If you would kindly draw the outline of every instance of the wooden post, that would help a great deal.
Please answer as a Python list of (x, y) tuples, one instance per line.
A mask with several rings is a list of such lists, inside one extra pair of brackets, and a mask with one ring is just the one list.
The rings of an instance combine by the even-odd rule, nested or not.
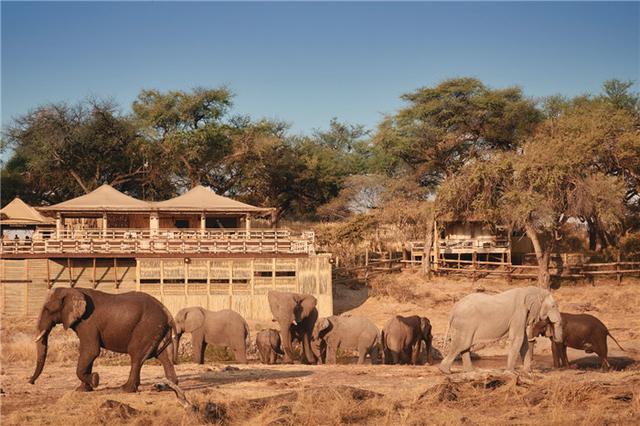
[(473, 251), (472, 254), (472, 281), (475, 282), (476, 280), (477, 261), (477, 255), (476, 251)]
[(107, 236), (107, 215), (105, 211), (102, 216), (102, 230), (103, 238), (106, 238)]
[[(435, 219), (433, 222), (434, 229), (433, 230), (433, 260), (434, 258), (433, 265), (433, 270), (437, 273), (439, 265), (439, 235), (437, 227), (437, 222)], [(427, 261), (431, 261), (431, 259), (427, 259)], [(424, 258), (424, 253), (423, 256)]]
[(618, 286), (622, 284), (622, 274), (620, 271), (619, 273), (620, 269), (621, 255), (619, 254), (617, 255), (616, 266), (616, 271), (619, 271), (616, 274)]
[(26, 316), (30, 315), (29, 314), (29, 259), (24, 259), (25, 270), (24, 293), (24, 301), (25, 307), (24, 311)]
[(211, 262), (208, 258), (206, 262), (207, 266), (207, 309), (210, 309), (211, 289)]
[(94, 289), (97, 288), (96, 273), (96, 257), (92, 258), (92, 285)]
[(272, 272), (271, 270), (272, 276), (272, 288), (275, 289), (276, 287), (276, 259), (275, 256), (272, 260)]
[(67, 261), (67, 265), (69, 277), (69, 283), (70, 287), (74, 287), (75, 285), (74, 281), (73, 283), (72, 264), (71, 260), (68, 256)]
[(136, 259), (136, 291), (140, 291), (141, 289), (141, 272), (140, 259)]
[(117, 289), (119, 289), (118, 275), (117, 272), (117, 259), (118, 258), (114, 257), (113, 262), (114, 277), (115, 287)]
[(63, 226), (62, 223), (62, 215), (59, 213), (57, 213), (56, 216), (56, 238), (59, 239), (62, 237)]
[(47, 257), (46, 261), (46, 265), (47, 281), (47, 285), (48, 289), (50, 289), (52, 288), (52, 284), (50, 270), (50, 261)]
[(164, 303), (164, 262), (161, 258), (159, 261), (160, 271), (160, 288), (161, 302)]

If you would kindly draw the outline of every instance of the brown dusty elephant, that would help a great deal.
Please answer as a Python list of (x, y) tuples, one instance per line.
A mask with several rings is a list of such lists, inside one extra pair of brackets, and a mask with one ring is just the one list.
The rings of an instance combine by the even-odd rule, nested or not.
[(404, 317), (398, 315), (388, 321), (384, 327), (381, 336), (385, 364), (412, 364), (417, 365), (421, 347), (422, 341), (425, 342), (428, 363), (432, 362), (431, 354), (432, 338), (432, 327), (429, 320), (425, 317), (414, 316)]
[(358, 364), (364, 364), (365, 358), (368, 353), (373, 364), (378, 363), (378, 350), (379, 330), (369, 319), (357, 316), (332, 316), (319, 319), (315, 324), (312, 336), (312, 348), (315, 354), (323, 363), (334, 364), (337, 362), (337, 349), (353, 350), (358, 349)]
[(100, 353), (101, 348), (120, 353), (128, 353), (131, 358), (131, 368), (128, 380), (121, 388), (127, 392), (136, 392), (140, 382), (140, 371), (144, 361), (155, 356), (161, 363), (167, 379), (177, 384), (177, 378), (171, 358), (171, 337), (174, 326), (173, 318), (168, 311), (158, 300), (147, 294), (139, 292), (130, 292), (119, 294), (110, 294), (95, 290), (82, 288), (57, 288), (50, 292), (40, 313), (37, 326), (39, 334), (36, 339), (37, 351), (37, 363), (34, 374), (29, 381), (33, 384), (42, 372), (46, 359), (49, 333), (56, 324), (62, 323), (64, 328), (74, 330), (80, 341), (79, 356), (76, 373), (82, 384), (75, 390), (82, 391), (91, 391), (99, 385), (99, 375), (92, 372), (93, 362)]
[(256, 345), (258, 350), (260, 361), (265, 364), (276, 364), (278, 355), (284, 355), (281, 348), (281, 337), (277, 330), (273, 329), (268, 329), (258, 332), (256, 339)]
[(310, 345), (313, 328), (318, 317), (318, 312), (316, 307), (317, 301), (315, 297), (311, 295), (276, 291), (268, 291), (268, 302), (275, 321), (279, 322), (282, 341), (282, 345), (285, 353), (283, 363), (293, 363), (292, 338), (296, 336), (301, 339), (302, 349), (302, 362), (309, 364), (316, 364), (316, 358), (312, 351)]
[(579, 314), (561, 313), (562, 323), (562, 342), (553, 342), (553, 330), (552, 323), (548, 320), (539, 321), (534, 327), (533, 336), (543, 335), (550, 337), (554, 367), (569, 367), (569, 362), (567, 356), (567, 347), (584, 350), (587, 353), (596, 353), (602, 361), (602, 369), (606, 371), (610, 368), (607, 356), (608, 355), (607, 336), (611, 337), (621, 350), (624, 350), (617, 341), (610, 333), (605, 325), (597, 318), (588, 314)]
[(176, 349), (174, 353), (174, 363), (177, 363), (180, 338), (184, 332), (191, 333), (192, 337), (193, 362), (203, 364), (205, 351), (208, 344), (230, 348), (234, 353), (236, 361), (242, 363), (247, 363), (246, 352), (250, 344), (250, 331), (247, 323), (241, 315), (232, 310), (226, 309), (218, 311), (210, 311), (200, 307), (188, 307), (182, 309), (177, 313), (175, 318), (176, 334), (174, 338), (174, 345)]

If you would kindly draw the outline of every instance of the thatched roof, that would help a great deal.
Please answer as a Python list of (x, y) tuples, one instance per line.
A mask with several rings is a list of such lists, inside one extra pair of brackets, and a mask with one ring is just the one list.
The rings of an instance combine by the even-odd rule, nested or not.
[(46, 217), (41, 214), (34, 208), (23, 202), (20, 198), (17, 197), (0, 210), (0, 224), (5, 225), (52, 225), (55, 223), (53, 219)]
[(174, 198), (164, 201), (152, 203), (153, 207), (159, 211), (203, 212), (219, 212), (242, 213), (265, 213), (272, 210), (268, 208), (261, 208), (237, 201), (230, 198), (218, 195), (208, 188), (198, 185), (184, 194)]
[(152, 204), (129, 196), (115, 189), (108, 184), (104, 184), (90, 193), (50, 206), (39, 209), (44, 211), (77, 212), (119, 212), (124, 213), (128, 212), (153, 211)]

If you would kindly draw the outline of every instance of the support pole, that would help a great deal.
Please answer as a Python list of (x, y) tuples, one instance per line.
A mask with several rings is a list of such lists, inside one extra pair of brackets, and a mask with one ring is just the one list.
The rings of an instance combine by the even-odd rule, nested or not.
[(67, 266), (69, 277), (69, 283), (70, 287), (74, 287), (75, 285), (74, 280), (73, 282), (72, 263), (71, 258), (68, 257), (67, 260)]
[(47, 285), (48, 289), (51, 289), (52, 287), (51, 275), (50, 270), (50, 261), (47, 257), (46, 262), (47, 281)]
[(117, 258), (115, 257), (114, 256), (113, 263), (114, 276), (115, 288), (117, 289), (119, 288), (119, 284), (117, 270)]
[(96, 273), (96, 259), (95, 256), (92, 260), (92, 284), (94, 289), (97, 288)]

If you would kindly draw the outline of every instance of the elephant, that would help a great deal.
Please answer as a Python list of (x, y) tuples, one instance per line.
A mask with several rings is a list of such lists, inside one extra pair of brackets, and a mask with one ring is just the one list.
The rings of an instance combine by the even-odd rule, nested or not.
[(311, 295), (276, 291), (269, 291), (267, 296), (270, 309), (274, 317), (274, 321), (279, 322), (284, 354), (283, 363), (292, 363), (294, 358), (292, 348), (292, 341), (294, 336), (301, 340), (302, 352), (302, 362), (308, 364), (315, 364), (317, 360), (310, 346), (313, 329), (318, 317), (318, 312), (316, 307), (317, 301), (315, 297)]
[(478, 344), (483, 345), (507, 336), (510, 340), (507, 361), (507, 370), (511, 371), (515, 369), (516, 358), (519, 354), (523, 361), (525, 371), (530, 371), (533, 348), (534, 334), (534, 325), (541, 320), (548, 320), (552, 323), (553, 341), (562, 342), (562, 319), (556, 303), (549, 290), (531, 286), (509, 290), (496, 294), (473, 293), (464, 297), (455, 304), (451, 313), (445, 343), (450, 340), (449, 351), (440, 364), (439, 369), (446, 374), (450, 374), (450, 366), (458, 354), (462, 354), (463, 366), (466, 371), (473, 369), (470, 353), (471, 347)]
[(263, 330), (258, 333), (256, 339), (256, 344), (261, 362), (267, 364), (275, 364), (277, 360), (278, 355), (284, 355), (281, 348), (281, 337), (277, 330), (273, 329), (266, 329), (268, 330)]
[(431, 353), (432, 345), (432, 327), (428, 318), (416, 316), (404, 317), (398, 315), (389, 320), (385, 325), (381, 334), (381, 341), (383, 349), (384, 359), (385, 364), (405, 364), (410, 363), (414, 365), (418, 365), (418, 357), (421, 351), (422, 341), (424, 341), (427, 354), (427, 360), (430, 365), (432, 361)]
[[(602, 361), (602, 370), (607, 371), (610, 367), (607, 356), (608, 351), (607, 344), (607, 336), (611, 337), (620, 349), (624, 350), (617, 341), (610, 333), (606, 326), (597, 317), (587, 314), (573, 314), (561, 312), (562, 324), (562, 335), (563, 337), (561, 342), (555, 342), (551, 338), (551, 344), (554, 367), (569, 367), (569, 362), (567, 356), (567, 347), (584, 350), (587, 353), (596, 353)], [(533, 336), (543, 335), (552, 338), (553, 334), (553, 329), (551, 324), (548, 320), (539, 321), (534, 327)]]
[(337, 349), (358, 350), (358, 364), (363, 364), (368, 353), (374, 365), (378, 360), (378, 350), (379, 332), (377, 327), (367, 318), (355, 316), (330, 316), (318, 320), (314, 327), (312, 335), (312, 348), (316, 357), (324, 363), (333, 364), (337, 362)]
[(204, 364), (204, 355), (207, 344), (227, 347), (233, 350), (236, 361), (247, 364), (246, 351), (250, 345), (250, 333), (248, 324), (242, 316), (233, 310), (227, 309), (216, 311), (211, 311), (195, 306), (181, 309), (176, 315), (175, 319), (176, 333), (174, 340), (174, 345), (176, 349), (174, 353), (174, 363), (178, 363), (178, 354), (180, 338), (184, 332), (191, 333), (192, 339), (193, 363)]
[(79, 354), (76, 373), (81, 382), (76, 391), (91, 391), (99, 385), (99, 375), (92, 371), (94, 361), (100, 353), (101, 348), (120, 353), (128, 353), (131, 359), (131, 367), (128, 379), (121, 389), (126, 392), (136, 392), (140, 382), (140, 371), (143, 363), (148, 359), (154, 357), (161, 361), (166, 378), (177, 385), (178, 381), (171, 358), (171, 336), (175, 329), (173, 318), (167, 309), (156, 299), (150, 295), (140, 292), (130, 292), (119, 294), (111, 294), (92, 289), (80, 288), (56, 288), (49, 293), (39, 315), (37, 329), (39, 333), (35, 340), (37, 348), (37, 365), (29, 383), (34, 384), (42, 371), (46, 360), (49, 333), (55, 325), (62, 323), (65, 330), (71, 328), (77, 335), (80, 341)]

